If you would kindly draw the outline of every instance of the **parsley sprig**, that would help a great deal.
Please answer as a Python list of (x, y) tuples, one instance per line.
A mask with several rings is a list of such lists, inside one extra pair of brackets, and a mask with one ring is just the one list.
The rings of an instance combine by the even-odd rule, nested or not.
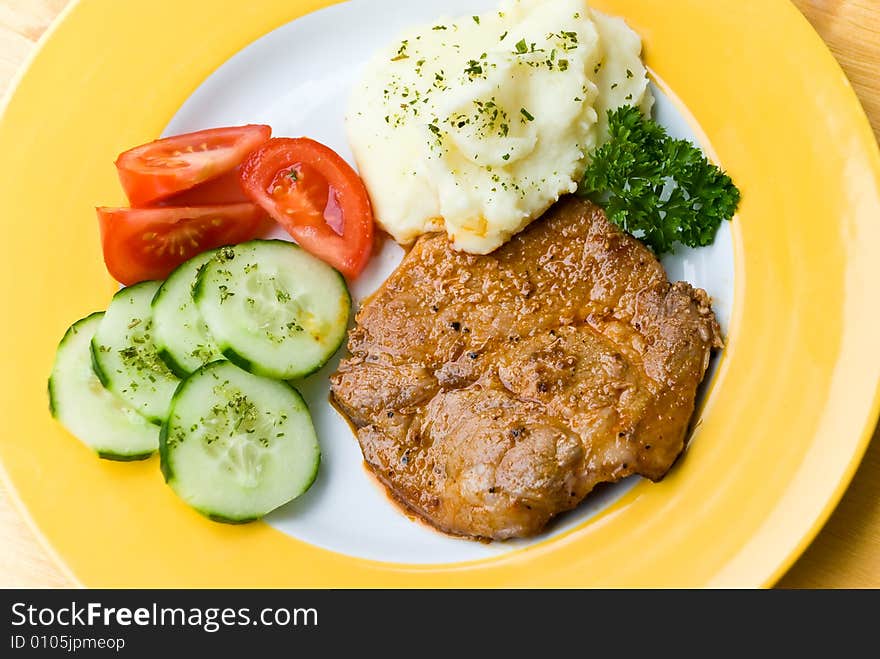
[(611, 221), (644, 242), (658, 255), (672, 251), (676, 242), (693, 247), (707, 246), (712, 243), (722, 222), (731, 219), (740, 202), (740, 193), (728, 175), (707, 160), (700, 150), (688, 141), (670, 138), (662, 126), (644, 117), (638, 107), (624, 106), (609, 112), (609, 140), (595, 151), (580, 186), (579, 193), (605, 205), (607, 215)]

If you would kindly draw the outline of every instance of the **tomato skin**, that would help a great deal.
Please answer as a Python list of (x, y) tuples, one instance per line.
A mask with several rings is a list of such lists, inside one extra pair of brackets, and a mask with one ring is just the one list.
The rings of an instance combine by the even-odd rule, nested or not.
[(143, 281), (164, 279), (179, 265), (199, 253), (222, 246), (240, 243), (265, 235), (267, 228), (266, 213), (253, 203), (243, 203), (197, 207), (167, 207), (143, 209), (98, 207), (97, 211), (105, 263), (110, 274), (121, 284), (130, 285)]
[(120, 154), (115, 163), (122, 186), (132, 206), (141, 207), (149, 205), (234, 170), (249, 153), (267, 141), (271, 135), (271, 127), (263, 125), (248, 125), (244, 126), (209, 129), (160, 139), (134, 148)]
[(248, 196), (241, 187), (239, 171), (237, 167), (227, 173), (199, 184), (194, 187), (158, 201), (154, 205), (164, 207), (182, 207), (225, 204), (252, 203)]
[(356, 278), (362, 271), (372, 254), (374, 225), (372, 210), (367, 190), (359, 176), (349, 164), (330, 148), (308, 138), (272, 138), (248, 157), (240, 168), (243, 187), (253, 202), (258, 204), (295, 239), (300, 246), (337, 269), (350, 279)]

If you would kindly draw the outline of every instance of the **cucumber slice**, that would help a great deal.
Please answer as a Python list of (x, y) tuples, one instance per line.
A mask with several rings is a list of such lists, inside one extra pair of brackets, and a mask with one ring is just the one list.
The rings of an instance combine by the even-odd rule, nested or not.
[(160, 287), (152, 302), (154, 340), (159, 356), (178, 377), (185, 377), (207, 363), (221, 359), (222, 355), (210, 335), (207, 327), (192, 299), (192, 292), (199, 270), (215, 255), (213, 250), (194, 257), (177, 268)]
[(48, 386), (51, 414), (66, 428), (84, 444), (106, 459), (125, 461), (145, 459), (159, 448), (159, 428), (149, 422), (133, 408), (104, 388), (92, 369), (90, 343), (103, 317), (104, 312), (97, 312), (72, 324), (59, 344)]
[(299, 393), (287, 383), (252, 375), (227, 361), (217, 361), (203, 367), (184, 380), (175, 393), (169, 417), (160, 434), (160, 451), (162, 471), (168, 484), (187, 504), (218, 522), (243, 523), (257, 519), (305, 492), (315, 480), (320, 462), (320, 450), (308, 408)]
[(201, 269), (193, 294), (196, 304), (219, 348), (230, 361), (255, 374), (282, 379), (303, 377), (320, 369), (339, 348), (345, 338), (351, 304), (350, 296), (344, 279), (340, 273), (292, 243), (278, 240), (258, 240), (231, 247), (219, 248), (216, 256)]
[(169, 405), (179, 380), (168, 368), (159, 356), (153, 341), (152, 329), (151, 302), (160, 286), (160, 282), (145, 282), (119, 290), (113, 298), (105, 315), (101, 321), (91, 344), (94, 369), (102, 384), (109, 390), (157, 425), (161, 424), (167, 416)]

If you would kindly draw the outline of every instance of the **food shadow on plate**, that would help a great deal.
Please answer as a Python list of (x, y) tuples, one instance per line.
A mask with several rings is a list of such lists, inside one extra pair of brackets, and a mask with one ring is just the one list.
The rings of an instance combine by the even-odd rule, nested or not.
[(332, 407), (329, 397), (329, 378), (337, 369), (341, 360), (348, 352), (343, 348), (320, 370), (303, 380), (290, 382), (301, 394), (312, 411), (312, 417), (316, 432), (321, 441), (322, 456), (317, 478), (312, 486), (302, 495), (272, 513), (269, 517), (296, 517), (300, 512), (320, 505), (321, 500), (334, 495), (330, 491), (334, 489), (332, 482), (327, 473), (334, 461), (336, 450), (341, 440), (350, 439), (352, 444), (351, 449), (360, 453), (353, 431), (348, 437), (337, 437), (339, 431), (330, 420), (327, 414), (315, 414), (318, 407)]

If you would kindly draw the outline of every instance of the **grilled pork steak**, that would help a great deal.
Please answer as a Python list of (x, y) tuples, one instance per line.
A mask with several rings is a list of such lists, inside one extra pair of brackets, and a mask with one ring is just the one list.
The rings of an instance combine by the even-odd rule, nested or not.
[(720, 331), (706, 293), (685, 283), (670, 284), (661, 265), (643, 245), (608, 222), (600, 207), (567, 197), (517, 237), (490, 255), (478, 256), (452, 251), (445, 234), (421, 237), (392, 276), (362, 308), (349, 338), (350, 355), (332, 378), (332, 396), (354, 425), (367, 464), (397, 500), (443, 531), (461, 535), (500, 539), (536, 535), (553, 516), (575, 507), (599, 483), (616, 481), (634, 473), (659, 481), (682, 452), (698, 386), (705, 373), (712, 349), (721, 346)]

